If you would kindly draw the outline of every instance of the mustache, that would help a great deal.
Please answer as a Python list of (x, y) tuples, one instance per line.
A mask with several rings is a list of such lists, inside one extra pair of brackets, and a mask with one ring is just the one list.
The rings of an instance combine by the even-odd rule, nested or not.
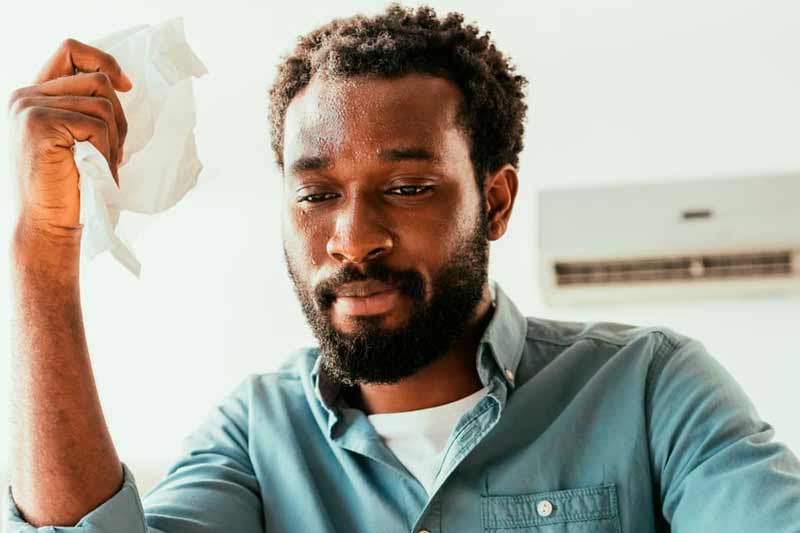
[(314, 297), (320, 308), (325, 311), (332, 306), (336, 298), (336, 291), (340, 286), (348, 283), (371, 280), (380, 282), (391, 286), (403, 294), (413, 299), (424, 300), (424, 279), (421, 273), (412, 269), (396, 270), (380, 263), (372, 263), (361, 269), (353, 265), (347, 265), (328, 278), (317, 284), (313, 291)]

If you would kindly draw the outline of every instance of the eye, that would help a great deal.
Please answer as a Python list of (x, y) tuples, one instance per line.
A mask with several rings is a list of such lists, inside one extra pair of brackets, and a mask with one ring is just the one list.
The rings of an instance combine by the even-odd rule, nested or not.
[(311, 203), (319, 203), (323, 201), (332, 199), (336, 197), (336, 193), (314, 193), (299, 197), (297, 200), (298, 203), (306, 202)]
[(397, 195), (402, 196), (413, 196), (418, 195), (433, 189), (433, 187), (429, 185), (406, 185), (404, 186), (396, 187), (389, 190), (389, 194)]

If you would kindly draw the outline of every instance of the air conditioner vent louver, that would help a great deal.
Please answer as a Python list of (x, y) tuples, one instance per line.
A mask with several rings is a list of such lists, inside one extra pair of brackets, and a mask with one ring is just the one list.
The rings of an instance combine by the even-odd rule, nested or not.
[(800, 266), (793, 264), (795, 253), (792, 249), (766, 252), (662, 257), (628, 260), (555, 262), (556, 284), (560, 286), (575, 285), (596, 285), (688, 280), (733, 279), (773, 276), (791, 276), (795, 272), (800, 272)]

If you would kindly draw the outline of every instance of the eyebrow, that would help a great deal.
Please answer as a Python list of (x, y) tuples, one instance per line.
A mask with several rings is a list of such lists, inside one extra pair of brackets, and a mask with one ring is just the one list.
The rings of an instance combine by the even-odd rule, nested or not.
[(326, 169), (331, 167), (331, 162), (329, 158), (316, 156), (309, 156), (305, 157), (301, 157), (291, 164), (291, 171), (294, 173), (305, 171), (318, 170)]
[[(416, 161), (425, 161), (437, 163), (442, 159), (429, 150), (421, 147), (413, 147), (411, 148), (389, 149), (383, 149), (378, 152), (378, 159), (389, 162)], [(305, 171), (324, 170), (332, 167), (332, 162), (330, 158), (322, 156), (306, 156), (298, 159), (291, 164), (291, 172), (296, 173)]]
[(438, 162), (440, 159), (434, 153), (424, 148), (419, 147), (415, 148), (391, 149), (381, 150), (378, 154), (379, 159), (392, 162), (409, 161), (423, 161)]

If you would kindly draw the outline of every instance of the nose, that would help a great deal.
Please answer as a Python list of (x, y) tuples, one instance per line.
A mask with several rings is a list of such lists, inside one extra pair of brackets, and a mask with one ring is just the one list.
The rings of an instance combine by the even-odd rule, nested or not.
[(388, 255), (392, 251), (393, 241), (390, 233), (385, 227), (377, 210), (369, 205), (367, 198), (352, 198), (342, 206), (337, 215), (334, 233), (327, 243), (327, 255), (340, 262), (363, 263)]

